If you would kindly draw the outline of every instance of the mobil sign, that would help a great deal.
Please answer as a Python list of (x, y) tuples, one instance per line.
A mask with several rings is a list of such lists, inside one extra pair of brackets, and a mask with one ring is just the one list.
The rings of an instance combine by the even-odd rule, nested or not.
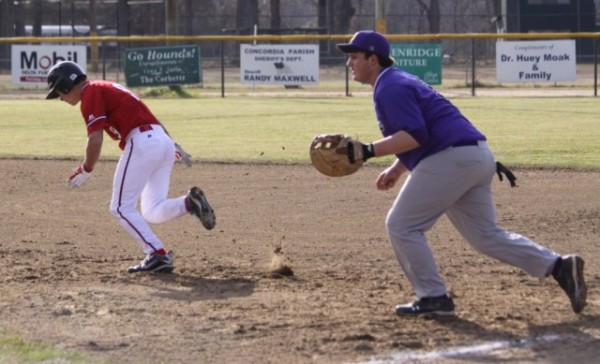
[(81, 66), (84, 71), (86, 70), (87, 56), (86, 45), (50, 45), (12, 45), (11, 50), (11, 65), (12, 83), (19, 85), (31, 85), (35, 86), (42, 85), (46, 85), (46, 76), (49, 69), (58, 62), (67, 60), (72, 61)]

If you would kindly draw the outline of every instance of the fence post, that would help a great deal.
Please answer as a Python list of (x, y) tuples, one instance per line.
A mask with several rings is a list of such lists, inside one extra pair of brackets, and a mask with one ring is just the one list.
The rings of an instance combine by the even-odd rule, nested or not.
[(476, 55), (475, 48), (475, 38), (473, 38), (472, 41), (472, 57), (471, 66), (472, 70), (471, 79), (471, 95), (475, 97), (475, 78), (476, 80), (475, 73), (475, 68), (476, 64), (475, 59)]
[(224, 42), (222, 39), (220, 43), (221, 47), (221, 97), (224, 98), (225, 96), (225, 75), (224, 56)]
[(345, 70), (345, 92), (347, 97), (351, 96), (349, 90), (349, 71), (347, 66), (345, 62), (344, 64)]
[(102, 79), (105, 80), (106, 80), (106, 55), (105, 42), (101, 42), (100, 45), (101, 56), (102, 62)]
[(597, 94), (597, 71), (598, 65), (597, 38), (593, 38), (593, 47), (594, 67), (594, 95), (596, 98)]

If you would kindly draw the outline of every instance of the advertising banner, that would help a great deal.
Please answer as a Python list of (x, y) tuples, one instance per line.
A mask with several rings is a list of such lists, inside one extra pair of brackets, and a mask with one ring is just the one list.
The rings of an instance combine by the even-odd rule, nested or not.
[(242, 83), (251, 84), (278, 84), (289, 85), (318, 84), (319, 80), (319, 46), (302, 44), (294, 45), (256, 45), (242, 44), (240, 50), (240, 79)]
[(58, 62), (67, 60), (77, 63), (85, 72), (87, 60), (87, 51), (85, 45), (56, 45), (49, 44), (45, 45), (12, 45), (11, 50), (11, 79), (13, 84), (28, 86), (47, 86), (46, 79), (47, 72), (52, 66)]
[(395, 59), (396, 66), (418, 77), (429, 85), (438, 85), (442, 83), (442, 48), (440, 44), (391, 44), (391, 56)]
[(575, 40), (553, 40), (549, 41), (497, 41), (496, 46), (496, 69), (498, 82), (547, 82), (570, 81), (576, 80), (576, 55)]
[(177, 85), (186, 84), (196, 84), (201, 83), (201, 70), (200, 51), (198, 45), (189, 45), (185, 46), (158, 47), (146, 48), (128, 49), (125, 53), (124, 58), (126, 85), (130, 87), (141, 86)]

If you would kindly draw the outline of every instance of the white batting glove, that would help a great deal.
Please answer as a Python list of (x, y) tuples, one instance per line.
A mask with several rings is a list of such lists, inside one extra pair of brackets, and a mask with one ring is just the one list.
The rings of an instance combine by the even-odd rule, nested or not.
[(174, 144), (176, 149), (175, 156), (176, 156), (176, 160), (183, 162), (187, 167), (191, 167), (192, 164), (191, 155), (186, 152), (181, 146), (179, 143), (175, 142)]
[(92, 173), (93, 172), (87, 172), (83, 166), (84, 165), (80, 166), (79, 166), (69, 178), (68, 183), (69, 187), (74, 188), (78, 188), (82, 186), (90, 177)]

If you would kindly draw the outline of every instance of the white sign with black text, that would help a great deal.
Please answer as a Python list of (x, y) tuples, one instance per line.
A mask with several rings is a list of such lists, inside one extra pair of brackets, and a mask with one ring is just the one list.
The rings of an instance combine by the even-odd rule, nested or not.
[(543, 82), (576, 81), (576, 59), (575, 40), (552, 40), (550, 41), (497, 41), (496, 46), (496, 69), (498, 82), (532, 82), (536, 83)]
[(240, 50), (240, 79), (242, 83), (251, 84), (277, 84), (290, 85), (317, 84), (319, 81), (319, 46), (303, 44), (295, 45), (256, 45), (242, 44)]
[(58, 62), (67, 60), (74, 62), (81, 66), (85, 73), (87, 60), (87, 50), (85, 45), (12, 45), (11, 50), (11, 65), (12, 83), (19, 85), (32, 85), (30, 86), (46, 85), (46, 76), (49, 69)]

